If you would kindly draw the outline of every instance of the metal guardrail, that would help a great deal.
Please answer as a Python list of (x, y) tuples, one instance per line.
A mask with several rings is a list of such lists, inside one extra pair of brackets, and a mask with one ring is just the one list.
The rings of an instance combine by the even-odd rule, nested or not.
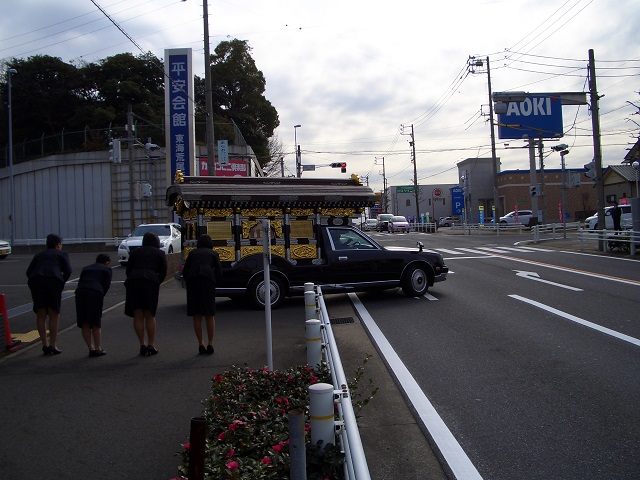
[[(63, 244), (76, 245), (83, 245), (92, 244), (110, 246), (118, 246), (125, 237), (91, 238), (69, 238), (63, 237)], [(15, 246), (29, 246), (46, 245), (46, 238), (39, 238), (35, 239), (15, 239)]]
[(596, 230), (578, 229), (578, 238), (583, 249), (585, 241), (591, 241), (603, 242), (605, 251), (618, 251), (627, 253), (634, 256), (640, 247), (640, 232), (631, 230), (614, 231), (610, 230)]
[[(322, 344), (325, 360), (331, 376), (337, 408), (338, 419), (335, 426), (339, 427), (336, 433), (340, 439), (340, 444), (345, 454), (344, 474), (346, 479), (353, 480), (370, 480), (370, 475), (359, 432), (356, 417), (351, 400), (351, 395), (331, 325), (329, 315), (324, 301), (321, 286), (315, 286), (315, 318), (320, 321)], [(308, 303), (305, 295), (305, 304)], [(308, 310), (305, 316), (309, 317)]]

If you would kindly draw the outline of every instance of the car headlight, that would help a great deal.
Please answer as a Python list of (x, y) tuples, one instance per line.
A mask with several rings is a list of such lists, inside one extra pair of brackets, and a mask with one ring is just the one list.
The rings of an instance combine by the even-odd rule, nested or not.
[(127, 247), (125, 243), (123, 242), (119, 245), (118, 250), (122, 250), (126, 251), (127, 249)]

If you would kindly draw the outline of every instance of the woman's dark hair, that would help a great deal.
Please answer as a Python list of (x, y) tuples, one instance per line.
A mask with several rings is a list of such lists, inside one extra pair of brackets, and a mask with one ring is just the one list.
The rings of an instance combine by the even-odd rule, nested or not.
[(213, 241), (209, 235), (205, 234), (204, 234), (199, 237), (199, 238), (197, 242), (197, 248), (207, 248), (212, 249), (214, 245)]
[(101, 264), (106, 264), (111, 262), (109, 261), (111, 261), (109, 256), (105, 254), (99, 254), (96, 258), (96, 263)]
[(146, 232), (143, 237), (142, 244), (142, 246), (152, 246), (158, 248), (160, 248), (160, 242), (159, 238), (155, 233), (151, 232)]
[(55, 234), (48, 234), (46, 238), (46, 245), (47, 249), (52, 249), (56, 248), (57, 245), (62, 243), (62, 238), (59, 236)]

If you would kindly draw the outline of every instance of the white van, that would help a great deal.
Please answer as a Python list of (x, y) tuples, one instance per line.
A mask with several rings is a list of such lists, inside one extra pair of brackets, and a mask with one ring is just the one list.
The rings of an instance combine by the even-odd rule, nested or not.
[[(621, 229), (632, 229), (632, 222), (631, 205), (619, 205), (619, 207), (622, 211), (621, 220)], [(599, 230), (598, 221), (597, 213), (585, 219), (585, 227), (590, 230)], [(613, 220), (611, 216), (611, 210), (613, 206), (605, 207), (605, 229), (614, 229)]]

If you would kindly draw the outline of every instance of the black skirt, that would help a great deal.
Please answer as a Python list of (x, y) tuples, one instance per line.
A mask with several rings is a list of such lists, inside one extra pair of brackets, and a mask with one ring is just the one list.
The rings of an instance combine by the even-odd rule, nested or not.
[(80, 289), (75, 292), (75, 297), (77, 320), (77, 326), (81, 328), (84, 324), (88, 324), (91, 327), (101, 328), (101, 323), (104, 295), (100, 292), (90, 289)]
[(58, 313), (61, 311), (61, 297), (64, 286), (64, 282), (54, 277), (36, 276), (28, 280), (28, 285), (31, 292), (33, 303), (33, 310), (36, 314), (39, 309), (50, 309)]
[(125, 315), (132, 317), (134, 316), (134, 310), (141, 309), (150, 311), (154, 317), (157, 310), (160, 284), (144, 278), (137, 279), (127, 279), (125, 282), (126, 293), (125, 304)]
[(208, 315), (215, 315), (215, 284), (211, 280), (200, 277), (199, 277), (187, 283), (187, 316), (194, 316), (198, 314), (205, 316)]

